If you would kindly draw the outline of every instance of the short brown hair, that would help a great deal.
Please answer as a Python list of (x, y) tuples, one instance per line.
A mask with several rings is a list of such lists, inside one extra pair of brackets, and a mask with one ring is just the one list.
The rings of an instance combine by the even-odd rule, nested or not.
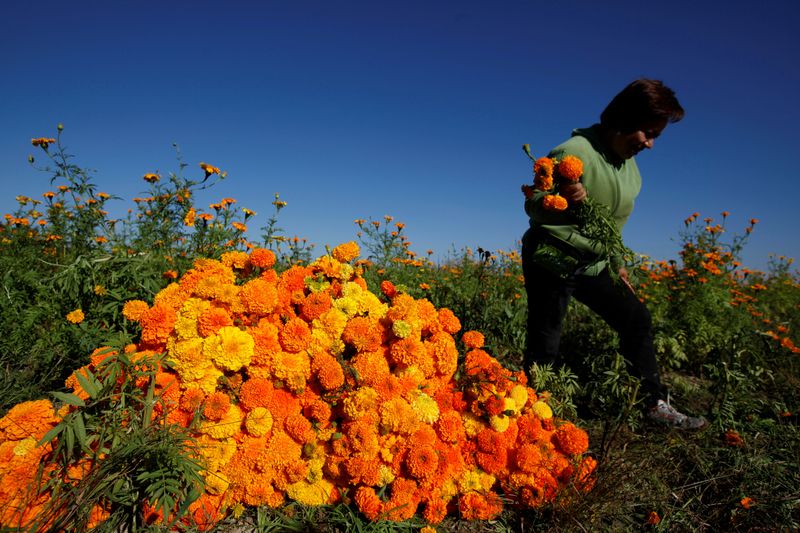
[(682, 119), (684, 115), (684, 111), (677, 99), (673, 90), (666, 86), (661, 81), (642, 78), (632, 82), (616, 95), (601, 114), (601, 124), (607, 128), (625, 132), (635, 131), (647, 123), (663, 120), (670, 122), (676, 122)]

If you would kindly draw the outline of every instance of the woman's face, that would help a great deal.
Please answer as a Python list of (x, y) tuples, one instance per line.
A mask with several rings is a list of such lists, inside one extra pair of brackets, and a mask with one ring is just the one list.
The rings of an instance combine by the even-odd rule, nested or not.
[(667, 120), (660, 120), (641, 125), (639, 129), (631, 132), (618, 132), (613, 135), (610, 142), (610, 148), (612, 152), (622, 160), (627, 160), (634, 156), (646, 148), (652, 148), (655, 140), (665, 128), (667, 124)]

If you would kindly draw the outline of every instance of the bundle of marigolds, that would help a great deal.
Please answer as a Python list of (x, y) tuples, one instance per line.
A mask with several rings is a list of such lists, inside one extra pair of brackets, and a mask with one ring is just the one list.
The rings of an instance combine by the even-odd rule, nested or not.
[(595, 202), (588, 196), (576, 205), (570, 206), (568, 200), (559, 194), (562, 185), (579, 183), (583, 173), (583, 161), (574, 155), (566, 155), (560, 160), (549, 157), (536, 158), (531, 154), (529, 144), (524, 144), (523, 149), (533, 163), (533, 185), (523, 184), (521, 189), (526, 199), (540, 198), (544, 210), (554, 212), (569, 211), (581, 234), (594, 243), (599, 255), (598, 259), (609, 261), (618, 268), (611, 269), (612, 273), (618, 271), (620, 261), (633, 254), (623, 243), (620, 231), (607, 206)]
[[(276, 257), (266, 249), (225, 253), (220, 260), (200, 259), (189, 272), (155, 296), (152, 306), (140, 300), (124, 304), (124, 316), (141, 324), (141, 342), (125, 349), (129, 358), (166, 351), (170, 364), (158, 369), (155, 381), (161, 402), (153, 417), (190, 429), (198, 443), (206, 490), (189, 508), (184, 520), (208, 528), (236, 507), (281, 505), (289, 499), (309, 506), (341, 502), (352, 503), (370, 520), (405, 520), (419, 513), (432, 525), (454, 512), (466, 519), (491, 519), (500, 513), (505, 502), (534, 508), (550, 502), (567, 486), (587, 491), (595, 461), (586, 455), (588, 435), (571, 423), (554, 419), (545, 397), (528, 388), (524, 373), (508, 371), (483, 349), (484, 335), (472, 330), (460, 336), (466, 350), (460, 367), (455, 336), (462, 326), (450, 310), (436, 308), (426, 299), (416, 300), (384, 280), (380, 297), (369, 291), (358, 267), (351, 266), (360, 251), (353, 242), (341, 245), (308, 266), (294, 266), (280, 274), (272, 268)], [(56, 413), (48, 400), (18, 404), (0, 422), (0, 521), (4, 526), (26, 527), (49, 496), (33, 489), (37, 463), (48, 461), (48, 448), (36, 442), (75, 406), (66, 406)], [(87, 397), (76, 376), (114, 354), (97, 355), (66, 382), (78, 397)], [(94, 514), (100, 522), (109, 510), (99, 503)], [(152, 521), (165, 519), (153, 512)]]

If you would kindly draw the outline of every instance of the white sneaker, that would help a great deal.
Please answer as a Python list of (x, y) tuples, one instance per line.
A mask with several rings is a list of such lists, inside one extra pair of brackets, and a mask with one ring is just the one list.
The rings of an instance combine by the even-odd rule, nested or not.
[(660, 423), (683, 429), (699, 429), (705, 426), (707, 423), (706, 419), (702, 417), (692, 417), (679, 412), (666, 401), (662, 400), (658, 400), (657, 404), (648, 411), (647, 415), (650, 420)]

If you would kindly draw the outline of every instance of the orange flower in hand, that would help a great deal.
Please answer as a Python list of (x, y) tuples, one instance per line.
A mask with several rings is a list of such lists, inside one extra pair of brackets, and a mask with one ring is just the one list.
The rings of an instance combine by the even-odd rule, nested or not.
[(544, 197), (543, 202), (543, 206), (545, 210), (552, 211), (564, 211), (568, 206), (567, 200), (563, 197), (557, 194), (552, 194)]
[(577, 182), (583, 174), (583, 163), (579, 158), (571, 155), (567, 155), (560, 161), (556, 167), (558, 174), (565, 179), (573, 182)]

